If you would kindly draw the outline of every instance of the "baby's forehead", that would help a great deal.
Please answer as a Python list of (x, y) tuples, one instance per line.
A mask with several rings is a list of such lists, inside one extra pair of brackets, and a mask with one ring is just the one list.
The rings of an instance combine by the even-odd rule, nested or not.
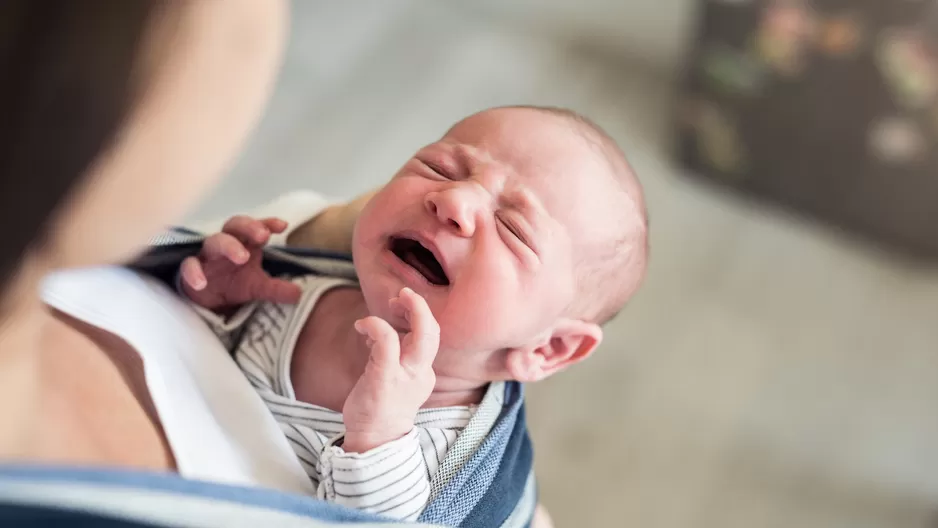
[(602, 170), (606, 165), (601, 152), (580, 128), (578, 124), (566, 118), (535, 110), (523, 108), (504, 108), (485, 111), (467, 118), (453, 126), (441, 140), (477, 163), (495, 164), (526, 180), (549, 178), (554, 186), (573, 180), (584, 173)]

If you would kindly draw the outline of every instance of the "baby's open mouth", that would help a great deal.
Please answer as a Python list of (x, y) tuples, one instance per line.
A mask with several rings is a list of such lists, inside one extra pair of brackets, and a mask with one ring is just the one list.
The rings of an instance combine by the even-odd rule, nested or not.
[(397, 257), (420, 273), (431, 284), (439, 286), (446, 286), (450, 284), (449, 280), (442, 266), (432, 252), (416, 240), (402, 237), (392, 237), (390, 244), (390, 249)]

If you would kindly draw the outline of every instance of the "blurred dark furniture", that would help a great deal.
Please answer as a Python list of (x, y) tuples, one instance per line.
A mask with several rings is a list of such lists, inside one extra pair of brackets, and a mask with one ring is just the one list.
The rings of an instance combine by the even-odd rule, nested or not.
[(700, 0), (697, 28), (676, 113), (677, 156), (693, 174), (755, 197), (777, 203), (862, 236), (889, 249), (938, 262), (938, 37), (938, 0), (856, 0), (852, 1), (738, 0)]

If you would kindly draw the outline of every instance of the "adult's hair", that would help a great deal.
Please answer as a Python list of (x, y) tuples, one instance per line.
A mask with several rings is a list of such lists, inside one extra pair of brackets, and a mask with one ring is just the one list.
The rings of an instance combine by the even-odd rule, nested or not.
[(4, 0), (0, 5), (0, 225), (5, 230), (0, 239), (0, 300), (27, 251), (42, 243), (54, 214), (99, 155), (108, 147), (133, 101), (137, 76), (133, 72), (148, 22), (159, 6), (156, 0)]

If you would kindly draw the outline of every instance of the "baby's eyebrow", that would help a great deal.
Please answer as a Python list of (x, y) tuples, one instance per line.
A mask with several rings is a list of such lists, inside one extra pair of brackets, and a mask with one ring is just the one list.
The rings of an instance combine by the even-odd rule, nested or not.
[(455, 142), (451, 144), (452, 152), (457, 161), (467, 170), (471, 170), (474, 166), (479, 164), (490, 163), (494, 161), (490, 154), (483, 149), (475, 146), (463, 143), (457, 143)]
[(510, 204), (525, 212), (529, 211), (537, 215), (542, 215), (546, 214), (543, 206), (534, 194), (530, 191), (526, 189), (516, 189), (507, 194), (506, 201)]

